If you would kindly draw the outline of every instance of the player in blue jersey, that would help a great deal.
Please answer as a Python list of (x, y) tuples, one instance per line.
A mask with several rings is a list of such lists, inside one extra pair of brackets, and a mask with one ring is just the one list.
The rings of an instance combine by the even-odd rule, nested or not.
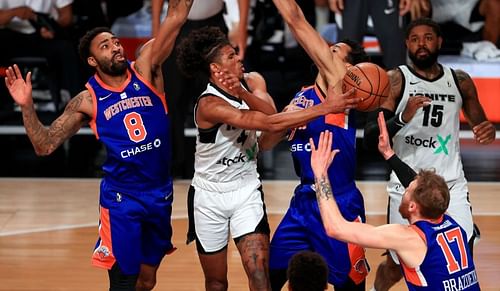
[(353, 223), (343, 218), (336, 201), (338, 196), (332, 194), (337, 191), (330, 183), (329, 169), (333, 159), (342, 156), (343, 152), (336, 149), (332, 150), (332, 132), (323, 132), (320, 136), (317, 150), (313, 140), (310, 141), (312, 150), (311, 165), (314, 172), (317, 192), (317, 199), (326, 232), (331, 236), (343, 241), (355, 243), (366, 247), (382, 249), (390, 249), (395, 251), (401, 263), (401, 267), (409, 290), (480, 290), (471, 250), (468, 245), (465, 231), (455, 220), (445, 213), (450, 201), (450, 194), (445, 180), (433, 171), (422, 170), (417, 174), (406, 164), (396, 156), (391, 147), (383, 113), (379, 113), (378, 122), (380, 130), (379, 143), (379, 150), (384, 158), (395, 172), (406, 189), (399, 207), (399, 211), (403, 217), (409, 220), (410, 225), (390, 224), (375, 227), (367, 224)]
[[(196, 72), (209, 75), (209, 82), (197, 101), (194, 110), (195, 121), (198, 131), (195, 158), (195, 171), (188, 196), (189, 223), (188, 242), (195, 240), (199, 258), (205, 277), (205, 290), (227, 290), (228, 286), (227, 272), (228, 237), (232, 237), (241, 256), (243, 265), (249, 280), (249, 290), (270, 290), (268, 271), (269, 253), (269, 229), (260, 180), (257, 170), (257, 156), (262, 147), (260, 141), (265, 139), (266, 133), (259, 138), (256, 131), (280, 131), (298, 126), (319, 116), (333, 112), (344, 112), (346, 108), (353, 108), (357, 100), (352, 97), (352, 91), (345, 94), (332, 96), (324, 103), (299, 111), (277, 113), (271, 98), (267, 92), (264, 79), (256, 72), (244, 73), (242, 61), (222, 31), (214, 26), (193, 31), (179, 44), (179, 65), (184, 72), (191, 75)], [(341, 74), (332, 77), (340, 78)]]
[[(310, 164), (311, 149), (309, 143), (310, 138), (317, 140), (322, 131), (329, 130), (335, 133), (334, 146), (341, 149), (344, 155), (339, 157), (340, 161), (328, 170), (333, 184), (338, 189), (336, 195), (345, 218), (350, 221), (365, 222), (364, 200), (355, 183), (356, 151), (356, 133), (355, 110), (335, 114), (330, 114), (316, 118), (303, 128), (291, 130), (288, 137), (293, 159), (297, 174), (300, 178), (300, 183), (296, 188), (288, 210), (273, 235), (270, 251), (270, 275), (273, 290), (280, 290), (286, 281), (286, 269), (288, 261), (297, 252), (303, 250), (312, 250), (322, 255), (328, 263), (329, 273), (328, 282), (334, 285), (335, 290), (364, 290), (368, 269), (363, 248), (328, 237), (324, 230), (315, 196), (314, 177)], [(325, 93), (328, 87), (336, 85), (328, 80), (324, 70), (334, 58), (341, 58), (343, 67), (365, 61), (367, 57), (362, 47), (355, 42), (345, 40), (329, 47), (323, 39), (320, 43), (312, 43), (309, 36), (316, 33), (304, 18), (300, 9), (293, 0), (275, 0), (275, 4), (297, 39), (308, 52), (323, 47), (327, 48), (319, 61), (315, 60), (316, 64), (325, 63), (324, 67), (318, 65), (319, 71), (315, 85), (305, 88), (296, 94), (291, 103), (293, 107), (306, 108), (329, 100)]]
[(86, 88), (69, 102), (62, 114), (47, 128), (40, 122), (35, 111), (32, 98), (31, 73), (24, 80), (17, 65), (8, 68), (6, 82), (8, 88), (16, 103), (21, 107), (24, 125), (27, 133), (38, 155), (48, 155), (88, 122), (96, 135), (106, 147), (107, 159), (103, 165), (104, 177), (101, 183), (99, 237), (92, 259), (94, 265), (108, 269), (110, 290), (151, 290), (156, 283), (156, 272), (161, 261), (165, 255), (175, 250), (171, 241), (172, 231), (170, 222), (173, 197), (172, 179), (170, 175), (170, 126), (163, 85), (161, 66), (172, 50), (177, 35), (189, 12), (193, 1), (170, 1), (167, 15), (156, 38), (145, 44), (135, 62), (128, 62), (124, 54), (124, 50), (118, 38), (107, 28), (95, 28), (82, 37), (79, 48), (81, 57), (96, 73), (87, 83)]

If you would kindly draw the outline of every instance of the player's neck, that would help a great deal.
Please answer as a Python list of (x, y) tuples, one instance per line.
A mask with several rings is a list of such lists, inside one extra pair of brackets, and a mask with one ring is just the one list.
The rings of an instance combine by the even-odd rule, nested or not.
[(442, 71), (442, 68), (437, 62), (428, 68), (423, 69), (419, 68), (413, 64), (411, 64), (412, 69), (421, 76), (431, 80), (435, 78), (440, 75)]
[(130, 73), (128, 70), (124, 74), (117, 76), (110, 75), (102, 72), (103, 71), (98, 71), (97, 74), (99, 78), (105, 84), (110, 87), (115, 88), (120, 88), (129, 77)]

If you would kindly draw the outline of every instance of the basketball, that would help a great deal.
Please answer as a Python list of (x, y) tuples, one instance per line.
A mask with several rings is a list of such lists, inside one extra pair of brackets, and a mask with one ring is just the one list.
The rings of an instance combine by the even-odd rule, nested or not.
[(346, 92), (352, 88), (356, 88), (356, 96), (361, 99), (356, 109), (360, 111), (367, 112), (377, 109), (384, 100), (384, 98), (388, 97), (390, 89), (389, 79), (385, 70), (373, 63), (364, 62), (355, 65), (348, 68), (345, 76), (343, 80), (343, 91)]

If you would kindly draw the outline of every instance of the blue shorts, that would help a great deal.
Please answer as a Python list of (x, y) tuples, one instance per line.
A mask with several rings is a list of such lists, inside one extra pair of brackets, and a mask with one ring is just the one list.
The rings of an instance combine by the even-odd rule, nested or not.
[[(321, 254), (327, 262), (329, 269), (329, 282), (335, 286), (340, 287), (351, 279), (354, 283), (358, 284), (366, 278), (369, 269), (365, 257), (365, 252), (362, 247), (333, 239), (326, 234), (321, 218), (316, 198), (316, 194), (310, 185), (299, 185), (296, 189), (288, 210), (279, 225), (272, 238), (270, 250), (270, 269), (286, 269), (290, 258), (296, 253), (303, 250), (310, 250)], [(356, 187), (352, 187), (341, 193), (335, 193), (336, 200), (343, 215), (347, 220), (365, 222), (364, 202), (361, 194)]]
[(173, 196), (173, 189), (171, 185), (163, 190), (158, 190), (136, 193), (129, 193), (111, 186), (103, 180), (101, 184), (100, 201), (99, 237), (92, 258), (92, 264), (109, 270), (116, 262), (125, 275), (134, 275), (139, 273), (141, 264), (158, 266), (165, 255), (175, 250), (171, 241), (172, 234), (171, 219)]

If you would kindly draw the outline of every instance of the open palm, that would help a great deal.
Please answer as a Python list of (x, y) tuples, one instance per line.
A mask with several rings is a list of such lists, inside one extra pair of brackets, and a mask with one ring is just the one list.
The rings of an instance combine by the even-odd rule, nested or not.
[(312, 138), (310, 138), (311, 152), (311, 166), (314, 174), (319, 177), (327, 174), (328, 169), (332, 163), (335, 156), (339, 151), (338, 149), (332, 150), (333, 136), (332, 132), (327, 130), (320, 133), (319, 141), (318, 142), (318, 146), (316, 147)]
[(26, 77), (26, 82), (23, 78), (18, 66), (14, 65), (12, 68), (10, 65), (6, 71), (6, 75), (5, 80), (6, 86), (14, 100), (18, 105), (23, 106), (28, 105), (32, 103), (32, 99), (31, 92), (32, 94), (31, 74), (29, 71)]

